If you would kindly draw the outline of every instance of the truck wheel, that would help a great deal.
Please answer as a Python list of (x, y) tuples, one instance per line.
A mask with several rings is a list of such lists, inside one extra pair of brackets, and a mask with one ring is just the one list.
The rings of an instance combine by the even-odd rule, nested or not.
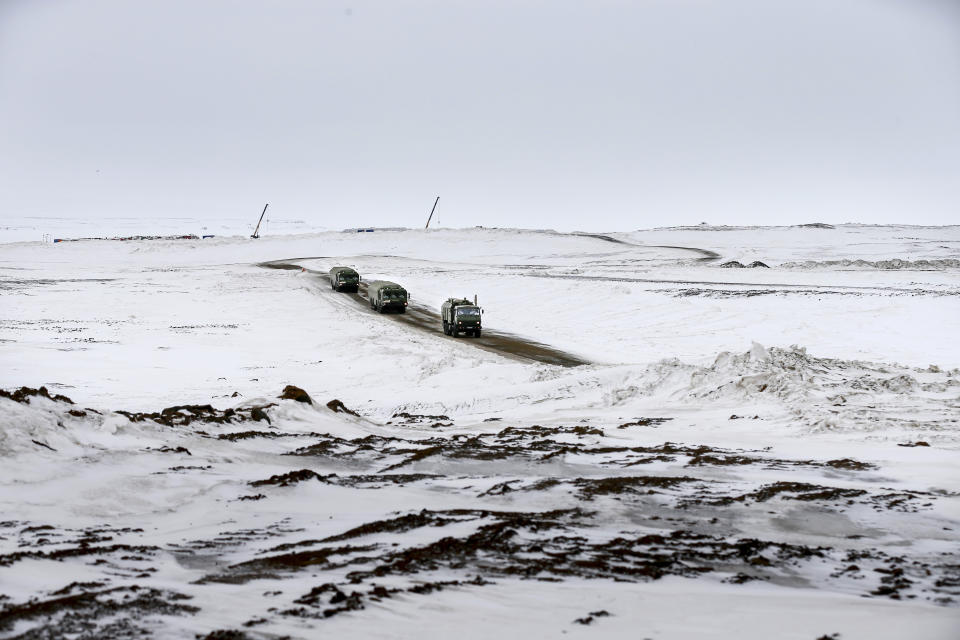
[(481, 329), (477, 329), (474, 333), (474, 336), (478, 338), (481, 337)]

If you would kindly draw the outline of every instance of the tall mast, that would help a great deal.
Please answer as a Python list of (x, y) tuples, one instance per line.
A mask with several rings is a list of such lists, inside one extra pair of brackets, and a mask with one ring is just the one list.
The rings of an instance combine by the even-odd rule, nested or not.
[(437, 204), (439, 200), (439, 196), (437, 196), (432, 208), (426, 224), (425, 229), (429, 227), (430, 222), (434, 214)]
[(267, 203), (264, 208), (258, 221), (254, 234), (251, 235), (251, 238), (259, 238), (258, 232), (269, 203)]

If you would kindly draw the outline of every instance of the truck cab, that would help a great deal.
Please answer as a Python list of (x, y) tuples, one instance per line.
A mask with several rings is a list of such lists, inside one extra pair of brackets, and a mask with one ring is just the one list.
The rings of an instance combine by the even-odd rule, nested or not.
[(450, 298), (441, 307), (441, 315), (444, 334), (456, 337), (462, 334), (480, 337), (482, 332), (482, 309), (466, 298), (458, 299)]

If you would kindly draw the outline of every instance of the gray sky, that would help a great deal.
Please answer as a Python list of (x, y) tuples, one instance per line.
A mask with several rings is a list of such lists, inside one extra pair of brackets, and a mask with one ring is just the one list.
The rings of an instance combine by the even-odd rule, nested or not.
[(960, 0), (727, 0), (402, 2), (397, 1), (0, 0), (0, 216), (257, 216), (266, 201), (275, 217), (306, 219), (329, 226), (422, 224), (436, 194), (443, 225), (627, 229), (690, 223), (787, 224), (817, 221), (960, 223)]

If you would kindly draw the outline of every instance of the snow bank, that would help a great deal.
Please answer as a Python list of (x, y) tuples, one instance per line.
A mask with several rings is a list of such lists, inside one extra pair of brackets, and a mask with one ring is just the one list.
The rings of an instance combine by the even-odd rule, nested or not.
[(872, 261), (860, 259), (850, 260), (851, 259), (819, 261), (787, 262), (778, 266), (787, 269), (825, 269), (829, 270), (842, 269), (868, 269), (891, 270), (943, 270), (960, 268), (960, 259), (931, 259), (907, 260), (896, 258)]

